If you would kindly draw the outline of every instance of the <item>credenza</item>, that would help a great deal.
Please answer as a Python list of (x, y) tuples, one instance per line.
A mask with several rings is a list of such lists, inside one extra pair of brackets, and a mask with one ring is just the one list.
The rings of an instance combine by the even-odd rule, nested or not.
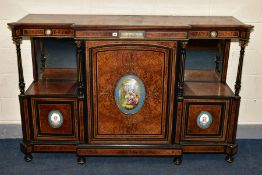
[[(174, 157), (174, 164), (181, 164), (183, 153), (225, 153), (227, 162), (233, 162), (233, 156), (237, 153), (238, 147), (236, 137), (240, 100), (241, 78), (245, 48), (248, 42), (253, 26), (247, 25), (232, 17), (226, 16), (155, 16), (101, 15), (64, 15), (30, 14), (16, 22), (7, 24), (12, 32), (12, 37), (16, 48), (19, 78), (19, 97), (23, 136), (20, 145), (21, 150), (25, 155), (25, 161), (32, 161), (32, 153), (41, 152), (72, 152), (77, 154), (79, 164), (85, 164), (85, 157), (92, 156), (169, 156)], [(31, 40), (33, 75), (33, 81), (26, 89), (24, 78), (20, 45), (23, 39)], [(240, 42), (240, 51), (234, 91), (226, 84), (230, 46), (231, 42)]]

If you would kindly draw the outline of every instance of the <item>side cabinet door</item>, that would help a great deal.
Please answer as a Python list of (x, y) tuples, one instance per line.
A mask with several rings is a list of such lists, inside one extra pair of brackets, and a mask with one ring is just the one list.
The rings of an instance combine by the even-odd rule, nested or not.
[(88, 41), (86, 44), (86, 64), (88, 124), (88, 138), (90, 144), (117, 144), (121, 143), (136, 144), (162, 144), (171, 143), (172, 122), (174, 97), (175, 88), (176, 42), (172, 41), (167, 41), (163, 42), (157, 41)]
[(189, 142), (197, 142), (201, 141), (203, 143), (212, 141), (215, 142), (226, 142), (226, 137), (228, 125), (228, 117), (230, 101), (226, 99), (186, 99), (184, 102), (184, 112), (182, 122), (182, 136), (181, 140)]

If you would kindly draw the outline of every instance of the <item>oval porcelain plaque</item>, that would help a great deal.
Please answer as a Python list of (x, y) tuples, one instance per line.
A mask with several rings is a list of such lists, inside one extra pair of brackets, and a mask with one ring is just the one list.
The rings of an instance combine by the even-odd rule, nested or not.
[(127, 74), (129, 75), (124, 76), (118, 81), (117, 86), (115, 90), (115, 100), (119, 109), (124, 113), (129, 115), (137, 113), (141, 108), (144, 102), (145, 96), (145, 90), (144, 85), (140, 78), (132, 74)]
[(56, 110), (52, 110), (52, 112), (51, 110), (48, 116), (49, 125), (53, 128), (57, 128), (61, 127), (61, 126), (63, 123), (63, 117), (60, 111)]
[(197, 120), (197, 124), (200, 128), (205, 129), (209, 127), (211, 125), (212, 121), (212, 116), (209, 112), (205, 111), (203, 111), (198, 115)]

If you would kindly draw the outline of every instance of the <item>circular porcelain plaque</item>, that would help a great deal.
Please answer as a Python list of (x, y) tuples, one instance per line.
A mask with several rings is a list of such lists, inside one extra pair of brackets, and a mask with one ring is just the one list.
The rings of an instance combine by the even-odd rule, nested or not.
[(49, 125), (53, 128), (57, 128), (61, 127), (61, 126), (63, 123), (63, 117), (60, 111), (56, 110), (52, 110), (49, 114), (48, 117)]
[(141, 108), (144, 102), (145, 96), (145, 90), (144, 85), (140, 78), (132, 74), (127, 74), (129, 75), (124, 76), (118, 81), (117, 86), (115, 90), (115, 100), (118, 107), (121, 111), (122, 112), (129, 115), (137, 113)]
[(200, 128), (204, 129), (209, 128), (210, 124), (211, 126), (212, 120), (212, 116), (209, 112), (205, 111), (203, 111), (198, 115), (197, 120), (197, 124)]

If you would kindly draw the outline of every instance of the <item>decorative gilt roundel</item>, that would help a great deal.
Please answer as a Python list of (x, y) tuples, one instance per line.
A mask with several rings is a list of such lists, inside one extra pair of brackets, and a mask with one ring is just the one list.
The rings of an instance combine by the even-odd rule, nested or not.
[(205, 111), (203, 111), (198, 115), (197, 120), (197, 124), (200, 128), (204, 129), (209, 128), (212, 122), (212, 116), (209, 112)]
[(144, 102), (145, 96), (145, 90), (144, 85), (141, 79), (136, 76), (132, 74), (129, 74), (124, 76), (118, 81), (117, 86), (115, 90), (115, 100), (118, 107), (121, 111), (122, 112), (129, 115), (137, 113), (141, 108)]
[(48, 116), (49, 125), (53, 128), (57, 128), (61, 127), (61, 126), (63, 123), (63, 117), (60, 111), (56, 110), (52, 110), (52, 112), (51, 110)]
[(216, 38), (217, 36), (217, 32), (215, 31), (211, 31), (210, 35), (212, 38)]

